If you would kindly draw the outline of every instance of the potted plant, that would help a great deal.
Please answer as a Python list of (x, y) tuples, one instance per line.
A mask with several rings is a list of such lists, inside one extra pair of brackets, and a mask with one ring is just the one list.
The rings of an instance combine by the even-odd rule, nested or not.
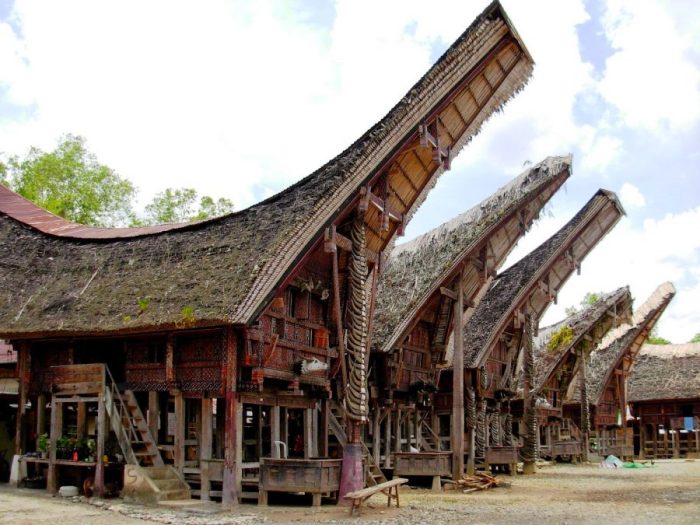
[(50, 444), (49, 437), (47, 433), (42, 433), (44, 434), (39, 435), (37, 442), (37, 447), (41, 455), (41, 458), (45, 459), (48, 453)]
[(95, 439), (91, 438), (88, 438), (85, 442), (85, 447), (87, 451), (87, 461), (92, 462), (96, 461), (95, 460), (95, 456), (96, 444)]
[(69, 459), (72, 452), (70, 437), (62, 436), (57, 439), (56, 444), (56, 455), (57, 459)]

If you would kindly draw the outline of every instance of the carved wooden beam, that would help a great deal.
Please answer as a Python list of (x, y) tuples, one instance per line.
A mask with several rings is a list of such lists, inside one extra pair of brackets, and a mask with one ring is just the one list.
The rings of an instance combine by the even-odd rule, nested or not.
[[(352, 248), (352, 241), (336, 231), (335, 226), (332, 226), (326, 229), (324, 237), (324, 251), (328, 253), (335, 253), (337, 248), (339, 248), (347, 252), (351, 252)], [(365, 247), (365, 256), (369, 262), (376, 263), (379, 259), (379, 254)]]

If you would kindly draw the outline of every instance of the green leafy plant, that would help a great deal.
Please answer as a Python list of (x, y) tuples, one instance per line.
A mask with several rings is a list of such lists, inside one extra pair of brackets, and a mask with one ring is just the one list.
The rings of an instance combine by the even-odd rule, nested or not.
[(550, 352), (555, 352), (560, 349), (570, 344), (573, 339), (573, 330), (568, 325), (564, 325), (559, 329), (553, 332), (547, 344), (547, 347)]
[(183, 325), (190, 325), (194, 324), (195, 320), (194, 309), (190, 306), (184, 306), (180, 312)]
[(47, 453), (49, 449), (50, 445), (50, 442), (49, 437), (47, 433), (44, 433), (38, 436), (37, 445), (39, 451), (42, 452)]
[(148, 296), (145, 297), (137, 299), (137, 302), (139, 310), (139, 315), (144, 313), (148, 310), (151, 300), (152, 299)]

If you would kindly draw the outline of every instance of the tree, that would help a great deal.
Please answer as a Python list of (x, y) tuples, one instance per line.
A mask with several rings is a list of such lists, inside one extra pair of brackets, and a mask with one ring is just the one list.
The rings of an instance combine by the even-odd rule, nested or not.
[(654, 326), (649, 335), (646, 341), (648, 344), (659, 345), (668, 345), (672, 342), (658, 335), (658, 327)]
[(45, 209), (68, 220), (82, 224), (100, 226), (115, 226), (128, 224), (133, 218), (132, 204), (137, 191), (131, 182), (123, 178), (107, 166), (99, 163), (95, 155), (86, 148), (85, 139), (80, 136), (68, 134), (60, 138), (56, 150), (47, 153), (33, 146), (23, 158), (16, 156), (10, 157), (0, 170), (0, 179), (4, 179), (11, 189)]
[[(596, 304), (604, 294), (603, 292), (587, 292), (583, 298), (579, 303), (582, 309), (586, 309), (588, 307)], [(565, 314), (569, 317), (577, 313), (579, 310), (576, 306), (572, 305), (565, 309)]]
[(205, 219), (230, 213), (234, 206), (232, 200), (221, 198), (215, 201), (211, 196), (202, 196), (197, 204), (198, 195), (196, 190), (192, 188), (185, 188), (179, 189), (167, 188), (166, 190), (155, 195), (152, 201), (145, 208), (145, 215), (144, 224), (179, 223)]
[(86, 148), (85, 139), (80, 136), (67, 134), (59, 139), (59, 145), (49, 154), (33, 146), (23, 158), (15, 156), (0, 159), (0, 183), (51, 212), (73, 222), (95, 226), (119, 226), (185, 222), (204, 219), (229, 213), (233, 210), (233, 202), (225, 198), (214, 199), (208, 196), (198, 197), (196, 190), (189, 188), (175, 189), (169, 188), (155, 196), (151, 203), (145, 207), (145, 219), (138, 218), (132, 208), (137, 191), (133, 184), (105, 165), (99, 163), (95, 155)]
[(690, 343), (700, 343), (700, 332), (697, 332), (689, 342)]

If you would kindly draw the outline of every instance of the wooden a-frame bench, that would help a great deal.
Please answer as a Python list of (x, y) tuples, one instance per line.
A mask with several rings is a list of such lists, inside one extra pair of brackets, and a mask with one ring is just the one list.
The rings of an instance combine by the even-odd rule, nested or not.
[(396, 478), (379, 484), (346, 494), (343, 498), (352, 500), (352, 504), (350, 510), (351, 517), (356, 509), (359, 517), (361, 510), (361, 506), (370, 497), (380, 492), (384, 493), (388, 498), (386, 507), (390, 507), (392, 497), (396, 502), (396, 507), (399, 508), (399, 486), (408, 482), (407, 478)]

